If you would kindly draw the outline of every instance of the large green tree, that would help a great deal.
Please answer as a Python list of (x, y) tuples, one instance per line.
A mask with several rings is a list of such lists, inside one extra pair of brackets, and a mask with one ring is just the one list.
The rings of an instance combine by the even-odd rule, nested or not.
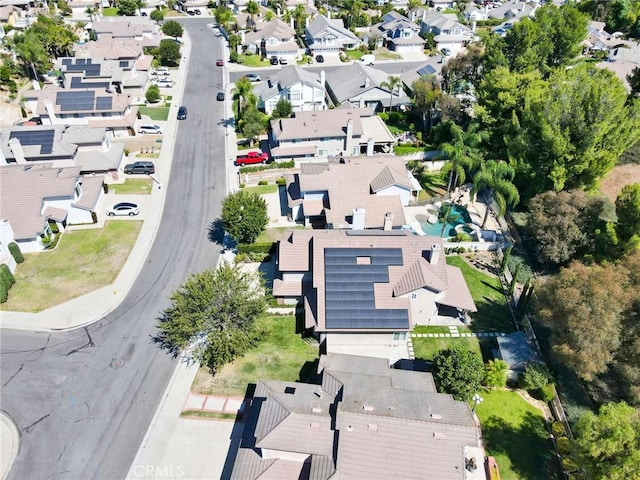
[(479, 392), (484, 376), (484, 369), (481, 359), (474, 353), (459, 346), (438, 352), (433, 358), (433, 374), (435, 382), (439, 392), (452, 394), (455, 399), (465, 401), (469, 401), (475, 393)]
[(221, 218), (224, 229), (237, 243), (243, 244), (252, 243), (265, 228), (269, 220), (266, 201), (259, 194), (253, 193), (240, 189), (240, 190), (227, 196), (223, 201)]
[(156, 341), (175, 355), (182, 354), (188, 359), (208, 366), (213, 374), (222, 366), (245, 352), (260, 340), (254, 326), (255, 319), (266, 310), (263, 281), (259, 274), (244, 271), (237, 266), (223, 263), (217, 270), (207, 270), (189, 277), (186, 282), (171, 295), (171, 304), (163, 313), (159, 322)]
[(449, 174), (449, 178), (447, 186), (447, 194), (459, 184), (463, 184), (466, 179), (466, 173), (481, 163), (481, 158), (479, 152), (479, 146), (481, 142), (481, 136), (477, 133), (471, 130), (465, 132), (462, 128), (452, 122), (447, 122), (449, 132), (450, 140), (439, 145), (438, 149), (443, 155), (447, 162), (441, 170), (444, 175)]
[(160, 41), (160, 45), (156, 50), (156, 56), (160, 62), (164, 65), (169, 64), (177, 64), (181, 58), (181, 54), (180, 47), (177, 43), (172, 40), (168, 39), (164, 39)]
[(624, 403), (625, 402), (604, 404), (597, 414), (590, 412), (585, 413), (577, 422), (574, 429), (576, 435), (575, 448), (582, 467), (587, 470), (588, 478), (614, 480), (627, 480), (633, 478), (637, 478), (640, 466), (640, 416), (638, 410)]
[(616, 212), (618, 219), (616, 228), (618, 235), (621, 240), (626, 242), (634, 236), (640, 236), (640, 183), (635, 183), (624, 187), (616, 199)]
[(125, 16), (135, 16), (138, 10), (144, 3), (140, 0), (118, 0), (117, 4), (118, 8), (118, 15)]
[(387, 80), (380, 83), (380, 87), (389, 91), (390, 93), (389, 111), (391, 111), (393, 102), (393, 98), (394, 94), (398, 88), (402, 85), (402, 79), (398, 76), (392, 75), (387, 78)]
[(443, 96), (435, 75), (427, 75), (420, 78), (413, 82), (411, 89), (412, 91), (412, 98), (414, 107), (422, 119), (422, 129), (425, 130), (432, 127), (436, 111), (437, 101)]
[(162, 31), (165, 35), (176, 38), (180, 37), (184, 34), (183, 28), (181, 24), (174, 20), (167, 20), (162, 26)]
[(591, 382), (597, 374), (605, 372), (621, 342), (621, 318), (629, 304), (627, 285), (628, 278), (623, 270), (611, 264), (588, 266), (575, 262), (557, 275), (538, 285), (536, 302), (537, 318), (551, 331), (552, 353), (559, 362), (575, 371), (583, 379)]
[(238, 121), (241, 120), (245, 111), (251, 103), (251, 98), (253, 95), (253, 85), (247, 77), (243, 76), (236, 81), (233, 91), (237, 101), (237, 117)]
[(529, 204), (529, 215), (527, 225), (527, 230), (534, 240), (538, 260), (543, 264), (564, 264), (578, 258), (587, 253), (593, 253), (595, 246), (596, 230), (602, 222), (599, 218), (604, 207), (605, 200), (602, 196), (590, 195), (581, 190), (572, 190), (560, 192), (547, 191), (534, 197)]

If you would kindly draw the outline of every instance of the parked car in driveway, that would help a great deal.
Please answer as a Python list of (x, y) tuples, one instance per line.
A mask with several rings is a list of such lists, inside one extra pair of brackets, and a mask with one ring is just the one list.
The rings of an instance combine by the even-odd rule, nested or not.
[(174, 84), (172, 80), (167, 78), (162, 78), (155, 80), (153, 83), (157, 85), (158, 87), (163, 88), (172, 88)]
[(278, 65), (278, 57), (276, 56), (272, 56), (270, 59), (270, 64), (273, 65)]
[(317, 55), (316, 58), (316, 62), (318, 63), (322, 63), (324, 62), (324, 58), (323, 55)]
[(162, 76), (166, 76), (170, 75), (169, 67), (161, 66), (151, 72), (151, 75)]
[(255, 151), (252, 151), (245, 154), (239, 154), (234, 162), (234, 166), (244, 166), (248, 164), (264, 164), (268, 163), (269, 159), (269, 155), (267, 153), (263, 153)]
[(125, 202), (121, 202), (116, 204), (110, 208), (106, 212), (108, 216), (135, 216), (139, 214), (139, 209), (137, 205), (133, 203)]
[(252, 82), (259, 82), (261, 81), (261, 77), (258, 75), (253, 73), (249, 73), (244, 76)]
[(124, 170), (124, 174), (151, 174), (155, 173), (155, 166), (153, 162), (149, 161), (138, 161), (131, 164), (125, 165)]
[(139, 134), (163, 134), (163, 129), (159, 125), (151, 124), (143, 124), (138, 127), (137, 132)]
[(187, 117), (187, 108), (184, 106), (180, 106), (177, 113), (177, 119), (180, 120), (185, 120)]

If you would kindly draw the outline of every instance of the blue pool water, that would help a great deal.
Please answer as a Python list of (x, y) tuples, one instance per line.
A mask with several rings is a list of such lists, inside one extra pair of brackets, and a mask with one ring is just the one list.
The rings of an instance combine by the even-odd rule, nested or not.
[(419, 221), (420, 225), (423, 231), (426, 235), (449, 237), (456, 235), (455, 226), (462, 224), (471, 223), (471, 218), (466, 207), (459, 205), (451, 205), (450, 216), (450, 222), (446, 223), (443, 233), (443, 225), (440, 218), (436, 224), (432, 224), (425, 221)]

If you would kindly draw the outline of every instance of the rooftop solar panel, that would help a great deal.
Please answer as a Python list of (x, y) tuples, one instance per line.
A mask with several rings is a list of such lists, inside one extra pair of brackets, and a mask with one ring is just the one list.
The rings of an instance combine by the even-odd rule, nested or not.
[(62, 60), (62, 64), (65, 65), (71, 65), (73, 61), (73, 59), (71, 58), (65, 58)]
[(96, 100), (96, 110), (110, 110), (112, 107), (112, 97), (98, 97)]
[(53, 142), (55, 134), (55, 130), (40, 130), (23, 130), (11, 131), (10, 138), (17, 138), (22, 146), (35, 146), (40, 145), (40, 154), (52, 154)]
[(402, 265), (402, 250), (398, 248), (326, 248), (325, 253), (325, 327), (332, 329), (405, 329), (409, 327), (408, 314), (407, 309), (377, 309), (375, 305), (374, 284), (379, 283), (389, 283), (388, 267), (394, 265)]
[(79, 91), (74, 90), (68, 91), (58, 92), (56, 98), (56, 104), (60, 106), (60, 109), (64, 112), (93, 110), (95, 102), (94, 101), (95, 91)]

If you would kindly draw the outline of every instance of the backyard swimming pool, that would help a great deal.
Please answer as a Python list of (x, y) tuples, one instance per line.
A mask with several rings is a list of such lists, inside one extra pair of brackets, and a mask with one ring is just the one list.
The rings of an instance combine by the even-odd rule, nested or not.
[[(437, 223), (433, 224), (428, 222), (422, 215), (416, 217), (423, 231), (427, 235), (449, 237), (456, 235), (456, 226), (471, 223), (472, 221), (467, 208), (461, 205), (445, 204), (441, 208), (441, 214), (438, 219)], [(443, 229), (443, 220), (442, 216), (443, 210), (449, 208), (448, 221), (444, 226), (444, 232)]]

